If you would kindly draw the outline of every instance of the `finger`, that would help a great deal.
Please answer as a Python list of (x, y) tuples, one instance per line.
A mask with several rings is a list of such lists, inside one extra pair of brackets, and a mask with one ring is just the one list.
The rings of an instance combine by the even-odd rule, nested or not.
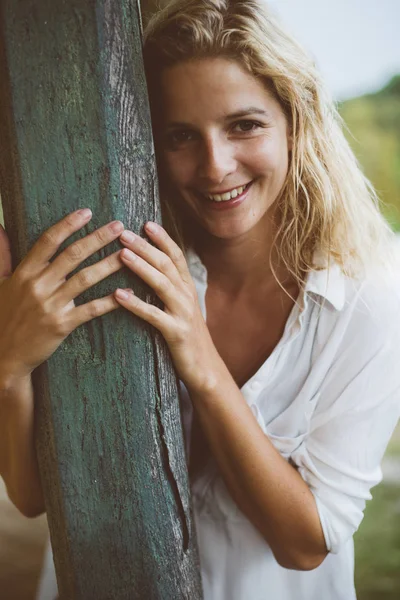
[(120, 238), (125, 247), (131, 250), (145, 260), (149, 264), (162, 273), (176, 286), (182, 285), (182, 278), (177, 268), (169, 256), (154, 246), (144, 239), (130, 231), (124, 231)]
[(173, 319), (162, 310), (151, 304), (145, 302), (136, 296), (132, 291), (117, 289), (115, 292), (115, 297), (117, 302), (132, 313), (146, 321), (157, 329), (166, 337), (168, 330), (173, 326)]
[(12, 273), (12, 261), (10, 244), (9, 239), (6, 232), (4, 228), (0, 224), (0, 279), (10, 276)]
[(71, 310), (71, 322), (68, 327), (72, 331), (77, 327), (93, 319), (104, 315), (120, 307), (120, 306), (113, 294), (97, 299), (77, 307)]
[(47, 268), (44, 274), (44, 278), (50, 285), (50, 281), (58, 284), (62, 281), (84, 261), (90, 256), (119, 237), (124, 228), (123, 224), (119, 221), (115, 221), (100, 228), (83, 238), (73, 243), (60, 254)]
[(151, 287), (161, 300), (170, 310), (174, 312), (181, 307), (181, 298), (183, 294), (182, 290), (175, 286), (168, 277), (152, 266), (139, 256), (135, 254), (130, 250), (125, 248), (121, 253), (121, 259), (125, 265)]
[(89, 209), (82, 209), (68, 215), (43, 233), (17, 268), (22, 273), (26, 272), (30, 276), (35, 275), (43, 270), (47, 265), (49, 261), (65, 240), (88, 223), (91, 218), (92, 214)]
[(120, 258), (121, 250), (105, 258), (94, 265), (84, 268), (72, 277), (59, 288), (54, 297), (55, 302), (64, 306), (88, 289), (92, 287), (112, 274), (123, 268), (124, 264)]
[(183, 280), (187, 283), (191, 282), (192, 280), (185, 257), (181, 249), (172, 239), (168, 234), (163, 227), (153, 222), (147, 222), (145, 225), (145, 230), (151, 240), (156, 244), (158, 248), (168, 256), (179, 272)]

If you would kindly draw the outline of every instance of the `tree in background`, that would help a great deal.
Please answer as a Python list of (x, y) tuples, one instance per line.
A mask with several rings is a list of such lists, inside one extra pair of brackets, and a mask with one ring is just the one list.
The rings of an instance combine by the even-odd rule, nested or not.
[(341, 104), (339, 109), (348, 129), (347, 134), (348, 139), (365, 172), (377, 191), (382, 201), (382, 210), (389, 222), (396, 231), (400, 231), (400, 75), (396, 75), (382, 90), (346, 101)]

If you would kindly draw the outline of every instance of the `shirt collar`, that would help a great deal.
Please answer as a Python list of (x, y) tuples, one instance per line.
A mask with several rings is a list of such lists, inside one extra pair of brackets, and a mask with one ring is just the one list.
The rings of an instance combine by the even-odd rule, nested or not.
[(316, 295), (323, 299), (328, 301), (336, 310), (340, 311), (343, 309), (345, 302), (345, 286), (344, 275), (337, 263), (333, 263), (327, 268), (310, 271), (307, 277), (304, 289), (304, 293), (309, 296)]
[[(326, 264), (321, 253), (316, 252), (314, 259), (316, 266), (321, 265), (321, 268), (310, 271), (307, 276), (304, 288), (304, 294), (310, 297), (317, 296), (328, 301), (336, 310), (341, 311), (345, 303), (345, 277), (340, 267), (336, 262), (332, 261), (328, 268), (323, 268), (322, 265)], [(197, 279), (201, 281), (206, 285), (207, 283), (207, 272), (206, 268), (198, 256), (192, 248), (186, 249), (186, 257), (190, 272)]]
[(185, 252), (187, 262), (191, 275), (202, 282), (206, 285), (207, 283), (207, 272), (206, 268), (193, 248), (188, 247)]

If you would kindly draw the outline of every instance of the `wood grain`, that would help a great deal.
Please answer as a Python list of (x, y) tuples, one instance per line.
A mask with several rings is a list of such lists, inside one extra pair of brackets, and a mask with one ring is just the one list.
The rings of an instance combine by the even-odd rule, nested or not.
[[(183, 443), (176, 379), (165, 343), (159, 334), (121, 309), (74, 331), (47, 363), (33, 373), (37, 406), (37, 445), (61, 599), (68, 600), (196, 599), (202, 597)], [(0, 98), (0, 183), (6, 228), (11, 240), (15, 266), (42, 232), (72, 210), (89, 205), (95, 215), (86, 230), (70, 239), (68, 243), (113, 219), (121, 219), (127, 227), (140, 234), (145, 220), (161, 221), (150, 119), (142, 61), (138, 3), (126, 0), (2, 0), (0, 75), (2, 83)], [(80, 297), (79, 303), (108, 294), (118, 286), (133, 287), (138, 296), (157, 303), (151, 291), (125, 271), (111, 277)], [(117, 249), (117, 242), (85, 263), (90, 264)]]

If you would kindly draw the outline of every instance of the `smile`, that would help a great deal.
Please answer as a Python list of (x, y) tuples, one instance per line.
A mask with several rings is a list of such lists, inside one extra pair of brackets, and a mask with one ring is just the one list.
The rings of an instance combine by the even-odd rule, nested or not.
[[(205, 207), (212, 212), (224, 212), (235, 209), (243, 204), (248, 196), (254, 182), (254, 180), (243, 186), (241, 186), (229, 192), (226, 192), (222, 194), (207, 195), (198, 193), (198, 197), (202, 199), (204, 208)], [(219, 196), (223, 198), (227, 196), (228, 194), (230, 198), (219, 200), (215, 198)], [(242, 190), (241, 193), (235, 194), (238, 190)]]
[(201, 194), (209, 200), (216, 202), (224, 202), (229, 201), (236, 198), (242, 194), (251, 185), (252, 181), (251, 181), (246, 184), (233, 189), (229, 191), (215, 194)]

